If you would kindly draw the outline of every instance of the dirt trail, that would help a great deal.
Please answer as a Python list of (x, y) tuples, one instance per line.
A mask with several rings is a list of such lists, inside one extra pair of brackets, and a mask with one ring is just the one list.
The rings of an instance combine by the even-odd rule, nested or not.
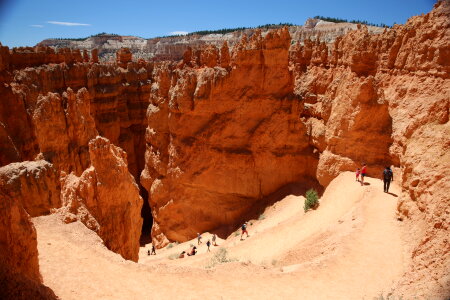
[[(342, 174), (331, 183), (321, 199), (320, 207), (315, 211), (303, 212), (303, 197), (289, 196), (268, 208), (259, 220), (252, 220), (249, 227), (250, 237), (241, 242), (239, 235), (232, 234), (225, 240), (219, 240), (220, 247), (212, 247), (212, 252), (207, 254), (205, 244), (210, 235), (205, 232), (198, 256), (181, 259), (168, 259), (189, 248), (190, 244), (197, 244), (195, 240), (159, 250), (156, 256), (147, 256), (149, 245), (141, 248), (139, 263), (125, 261), (118, 255), (107, 250), (96, 235), (80, 223), (62, 224), (57, 215), (35, 218), (34, 222), (37, 228), (40, 265), (45, 284), (52, 288), (61, 299), (153, 299), (172, 298), (179, 299), (218, 298), (227, 299), (254, 298), (351, 299), (371, 298), (390, 291), (391, 284), (400, 278), (408, 263), (407, 257), (404, 253), (405, 246), (402, 240), (402, 223), (395, 220), (396, 195), (383, 193), (382, 182), (376, 179), (368, 178), (369, 185), (362, 187), (354, 180), (354, 175), (348, 172)], [(213, 266), (212, 259), (222, 246), (227, 249), (227, 257), (237, 261)], [(390, 190), (399, 196), (400, 190), (395, 184)]]

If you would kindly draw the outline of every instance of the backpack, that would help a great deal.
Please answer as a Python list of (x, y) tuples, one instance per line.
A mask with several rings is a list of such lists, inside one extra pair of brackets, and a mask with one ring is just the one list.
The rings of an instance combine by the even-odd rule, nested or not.
[(241, 228), (242, 230), (246, 230), (246, 225), (244, 223)]
[(390, 169), (386, 170), (386, 168), (383, 172), (384, 180), (389, 181), (390, 181), (393, 175), (392, 170)]

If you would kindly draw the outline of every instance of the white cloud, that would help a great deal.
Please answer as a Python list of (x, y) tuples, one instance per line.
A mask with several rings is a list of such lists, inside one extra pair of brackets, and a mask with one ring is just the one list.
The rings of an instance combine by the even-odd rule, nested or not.
[(31, 26), (32, 27), (41, 28), (45, 27), (42, 25), (38, 25), (34, 24), (29, 26)]
[(174, 32), (170, 32), (169, 35), (186, 35), (190, 32), (184, 31), (172, 31)]
[(91, 24), (78, 23), (68, 22), (52, 21), (47, 21), (47, 23), (56, 25), (67, 26), (91, 26)]

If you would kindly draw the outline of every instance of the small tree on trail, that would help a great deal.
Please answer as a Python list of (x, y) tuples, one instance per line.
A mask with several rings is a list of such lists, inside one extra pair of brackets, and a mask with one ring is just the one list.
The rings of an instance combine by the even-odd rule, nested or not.
[(318, 199), (318, 195), (317, 191), (313, 189), (310, 189), (306, 192), (305, 196), (304, 211), (306, 212), (310, 209), (316, 209), (319, 203)]

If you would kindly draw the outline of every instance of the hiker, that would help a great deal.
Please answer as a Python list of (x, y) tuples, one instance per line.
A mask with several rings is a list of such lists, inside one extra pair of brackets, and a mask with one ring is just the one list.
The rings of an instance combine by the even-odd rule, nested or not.
[(152, 241), (152, 246), (151, 255), (156, 255), (155, 246), (155, 245)]
[(242, 232), (241, 233), (241, 240), (243, 240), (243, 237), (242, 239), (244, 232), (247, 236), (245, 237), (249, 237), (249, 235), (247, 229), (247, 222), (245, 222), (241, 227)]
[(358, 181), (360, 181), (360, 175), (361, 173), (360, 168), (357, 168), (356, 171), (356, 181), (360, 182)]
[(216, 238), (217, 238), (216, 234), (213, 234), (212, 240), (212, 244), (215, 246), (218, 246), (216, 242)]
[(180, 259), (185, 257), (186, 252), (184, 251), (182, 251), (179, 256)]
[(367, 168), (365, 163), (363, 163), (361, 170), (361, 186), (365, 185), (364, 184), (364, 180), (367, 174)]
[(383, 172), (384, 191), (386, 193), (388, 193), (389, 192), (390, 182), (393, 181), (393, 173), (390, 167), (386, 166), (386, 167)]
[(197, 236), (198, 244), (199, 246), (202, 242), (201, 241), (202, 237), (199, 232), (198, 234), (197, 232)]
[(186, 254), (189, 256), (193, 256), (197, 253), (196, 249), (198, 248), (195, 246), (191, 249), (190, 253)]
[(207, 246), (207, 252), (210, 252), (210, 247), (211, 243), (209, 239), (206, 244)]

